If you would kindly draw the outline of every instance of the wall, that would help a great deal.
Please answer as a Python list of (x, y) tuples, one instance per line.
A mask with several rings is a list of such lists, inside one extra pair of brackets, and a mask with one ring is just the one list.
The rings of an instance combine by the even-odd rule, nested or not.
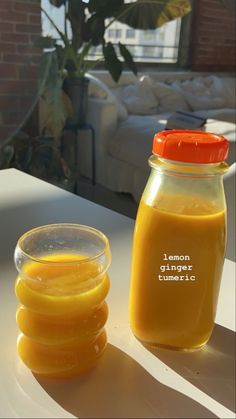
[(37, 92), (37, 65), (33, 64), (33, 59), (38, 55), (39, 50), (33, 47), (33, 43), (34, 39), (41, 34), (41, 23), (40, 0), (0, 0), (0, 141), (10, 137), (26, 118), (28, 113), (32, 108)]
[(192, 38), (190, 51), (191, 53), (191, 69), (194, 71), (235, 71), (235, 59), (236, 37), (235, 31), (236, 23), (235, 9), (236, 1), (234, 0), (225, 0), (226, 8), (224, 5), (222, 0), (194, 0), (193, 16), (192, 21)]

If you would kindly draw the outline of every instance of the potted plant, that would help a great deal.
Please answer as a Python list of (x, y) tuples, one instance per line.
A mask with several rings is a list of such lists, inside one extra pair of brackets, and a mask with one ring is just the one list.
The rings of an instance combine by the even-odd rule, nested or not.
[[(123, 57), (121, 61), (113, 44), (106, 41), (105, 34), (114, 21), (118, 21), (136, 29), (155, 29), (169, 21), (185, 15), (191, 10), (190, 0), (137, 0), (126, 4), (124, 0), (91, 0), (87, 1), (79, 0), (50, 0), (51, 4), (56, 7), (64, 6), (64, 31), (62, 32), (44, 9), (41, 10), (58, 33), (59, 39), (55, 40), (50, 37), (41, 37), (36, 44), (42, 47), (52, 49), (47, 54), (47, 59), (51, 56), (51, 65), (55, 65), (53, 84), (47, 90), (47, 94), (57, 96), (55, 100), (47, 101), (54, 104), (59, 103), (61, 117), (64, 108), (66, 117), (68, 116), (65, 104), (65, 98), (59, 100), (58, 92), (63, 86), (63, 90), (69, 96), (73, 107), (73, 117), (69, 118), (70, 125), (75, 126), (83, 125), (86, 119), (87, 94), (89, 81), (86, 77), (86, 72), (95, 67), (98, 61), (88, 61), (88, 54), (94, 46), (102, 45), (102, 49), (104, 62), (113, 79), (117, 82), (121, 75), (125, 65), (134, 73), (137, 74), (137, 68), (131, 54), (126, 46), (119, 42), (119, 55)], [(58, 130), (65, 120), (61, 118), (61, 124), (58, 124), (58, 117), (56, 114)], [(53, 109), (49, 110), (50, 118), (52, 123)], [(54, 106), (54, 112), (58, 114), (57, 107)]]
[[(85, 74), (94, 67), (98, 61), (88, 61), (88, 54), (94, 46), (101, 45), (105, 65), (114, 80), (118, 82), (125, 65), (136, 75), (137, 67), (127, 47), (119, 42), (118, 50), (119, 54), (112, 43), (106, 41), (105, 35), (107, 30), (116, 20), (135, 29), (154, 29), (173, 19), (183, 16), (191, 10), (190, 0), (138, 0), (127, 3), (123, 0), (50, 0), (51, 4), (56, 7), (64, 6), (64, 32), (60, 30), (45, 10), (41, 9), (57, 32), (59, 40), (48, 37), (41, 37), (36, 41), (36, 45), (44, 49), (39, 66), (41, 105), (42, 131), (39, 136), (34, 137), (14, 138), (3, 147), (1, 147), (0, 166), (5, 167), (14, 167), (66, 188), (73, 182), (76, 176), (74, 169), (76, 165), (73, 151), (74, 145), (72, 139), (67, 137), (63, 143), (63, 131), (65, 126), (76, 127), (83, 125), (86, 120), (86, 116), (88, 81)], [(66, 142), (70, 151), (62, 149)]]

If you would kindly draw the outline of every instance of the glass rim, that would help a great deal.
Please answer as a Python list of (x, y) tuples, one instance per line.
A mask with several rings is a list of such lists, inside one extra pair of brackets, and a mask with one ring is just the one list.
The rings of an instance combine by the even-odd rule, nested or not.
[[(28, 258), (32, 261), (43, 264), (52, 265), (80, 265), (97, 259), (103, 256), (107, 252), (105, 251), (110, 251), (109, 241), (106, 235), (99, 230), (95, 228), (86, 225), (73, 223), (54, 223), (52, 224), (46, 224), (41, 226), (35, 227), (27, 231), (21, 235), (17, 242), (16, 246), (23, 255)], [(103, 249), (99, 252), (92, 256), (86, 257), (80, 260), (66, 261), (54, 261), (46, 259), (39, 257), (35, 257), (31, 255), (24, 250), (23, 251), (22, 243), (25, 238), (31, 234), (41, 230), (52, 228), (57, 228), (55, 227), (60, 227), (64, 228), (71, 227), (92, 233), (98, 237), (103, 241), (104, 245)]]

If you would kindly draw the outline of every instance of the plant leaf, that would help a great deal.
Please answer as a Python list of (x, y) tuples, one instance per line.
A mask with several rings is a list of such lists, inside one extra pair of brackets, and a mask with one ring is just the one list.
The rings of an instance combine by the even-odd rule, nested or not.
[(40, 56), (39, 69), (39, 94), (42, 94), (43, 90), (44, 90), (45, 86), (48, 76), (50, 67), (52, 62), (53, 54), (52, 52), (45, 52)]
[(82, 30), (83, 32), (83, 27), (85, 20), (85, 10), (84, 12), (86, 5), (80, 0), (69, 0), (68, 7), (68, 12), (67, 17), (69, 20), (71, 25), (72, 35), (72, 44), (76, 52), (82, 45), (83, 41)]
[(58, 8), (62, 6), (60, 5), (66, 4), (64, 3), (68, 0), (49, 0), (52, 5)]
[(91, 40), (90, 42), (86, 43), (83, 48), (77, 56), (76, 59), (76, 75), (80, 77), (83, 77), (86, 71), (87, 64), (86, 60), (86, 56), (87, 56), (92, 44), (91, 45)]
[(191, 5), (189, 0), (137, 0), (136, 2), (130, 3), (125, 4), (121, 7), (119, 16), (113, 16), (119, 21), (126, 24), (131, 27), (135, 29), (155, 29), (160, 26), (169, 21), (185, 15), (191, 11)]
[(58, 144), (61, 134), (65, 124), (66, 119), (68, 115), (68, 107), (69, 106), (65, 105), (62, 87), (63, 79), (59, 74), (58, 63), (57, 59), (56, 54), (53, 54), (51, 62), (45, 84), (42, 96), (43, 103), (44, 125), (51, 134), (55, 139)]
[(114, 47), (111, 42), (109, 42), (105, 45), (103, 45), (103, 53), (106, 67), (110, 73), (114, 81), (117, 82), (119, 79), (122, 72), (122, 67), (123, 69), (122, 63), (117, 57)]
[(157, 26), (159, 27), (174, 19), (176, 19), (183, 16), (187, 14), (191, 11), (191, 6), (188, 1), (184, 0), (169, 0), (166, 5), (164, 9), (160, 15), (158, 19), (158, 24)]
[(88, 19), (87, 24), (90, 29), (90, 35), (92, 39), (92, 44), (96, 46), (97, 45), (102, 42), (105, 30), (105, 25), (104, 18), (94, 14)]
[(90, 13), (96, 13), (102, 10), (108, 6), (111, 0), (98, 0), (100, 1), (94, 0), (90, 0), (88, 4), (88, 9)]
[(136, 75), (137, 75), (137, 68), (135, 63), (130, 52), (127, 48), (126, 46), (119, 42), (119, 47), (120, 53), (124, 59), (125, 62), (129, 69)]
[(76, 62), (78, 54), (77, 53), (72, 46), (68, 46), (70, 47), (65, 48), (63, 52), (64, 54), (63, 60), (64, 66), (64, 68), (68, 71), (68, 75), (72, 77), (74, 77), (76, 72), (77, 67)]
[(121, 7), (124, 3), (124, 0), (90, 0), (88, 6), (89, 12), (92, 13), (96, 13), (96, 15), (105, 18), (103, 19), (114, 16), (114, 13), (117, 13)]

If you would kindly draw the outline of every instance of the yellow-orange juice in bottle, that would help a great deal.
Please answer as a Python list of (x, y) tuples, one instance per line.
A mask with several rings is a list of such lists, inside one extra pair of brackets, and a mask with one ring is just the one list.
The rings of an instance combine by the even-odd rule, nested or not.
[[(157, 346), (188, 350), (200, 348), (208, 341), (213, 329), (224, 258), (226, 239), (226, 215), (225, 202), (222, 184), (222, 175), (226, 169), (226, 165), (221, 163), (227, 155), (227, 140), (212, 134), (184, 131), (166, 131), (156, 135), (154, 141), (154, 154), (150, 160), (152, 172), (140, 203), (134, 231), (130, 296), (130, 322), (134, 335), (142, 341)], [(209, 158), (214, 161), (208, 163)]]

